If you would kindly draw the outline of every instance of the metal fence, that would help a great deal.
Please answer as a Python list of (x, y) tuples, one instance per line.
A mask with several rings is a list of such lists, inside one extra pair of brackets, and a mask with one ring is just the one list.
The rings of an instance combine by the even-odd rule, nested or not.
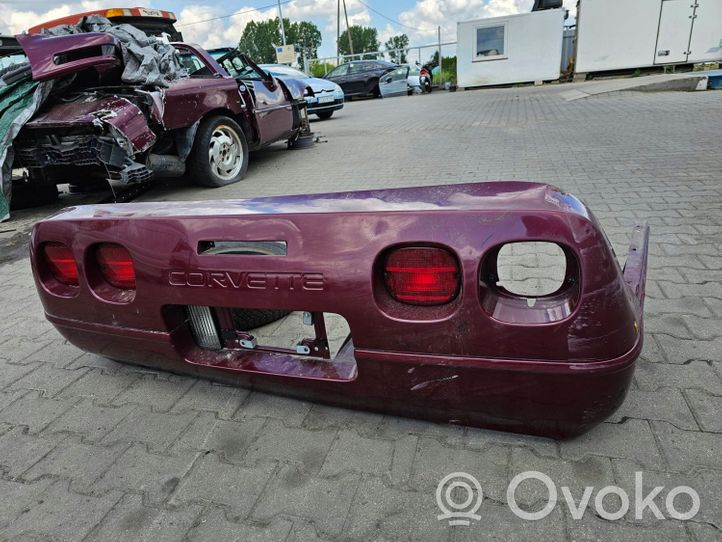
[(404, 49), (390, 50), (381, 50), (375, 51), (310, 59), (304, 58), (304, 64), (303, 68), (306, 73), (310, 73), (310, 66), (313, 64), (321, 64), (324, 68), (324, 76), (329, 72), (329, 65), (335, 67), (346, 62), (357, 60), (385, 60), (398, 62), (403, 52), (406, 58), (406, 63), (413, 63), (418, 62), (419, 65), (425, 65), (433, 59), (435, 53), (439, 52), (440, 66), (438, 82), (440, 86), (443, 82), (443, 57), (456, 56), (456, 41), (419, 46), (409, 47)]

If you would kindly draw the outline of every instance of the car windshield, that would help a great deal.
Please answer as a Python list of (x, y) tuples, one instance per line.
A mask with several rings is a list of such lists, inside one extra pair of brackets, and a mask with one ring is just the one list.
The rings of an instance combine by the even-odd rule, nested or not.
[(178, 57), (181, 63), (191, 77), (195, 77), (209, 75), (210, 72), (201, 59), (193, 52), (186, 50), (180, 50)]
[(263, 65), (262, 68), (266, 71), (270, 73), (275, 76), (288, 77), (293, 77), (299, 79), (305, 79), (310, 77), (303, 72), (297, 69), (286, 66), (280, 65)]

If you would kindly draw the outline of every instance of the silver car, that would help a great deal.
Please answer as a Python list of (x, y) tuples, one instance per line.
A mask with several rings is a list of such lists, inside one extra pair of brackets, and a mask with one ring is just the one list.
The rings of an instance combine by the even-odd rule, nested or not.
[(308, 113), (317, 115), (321, 119), (327, 119), (331, 117), (335, 111), (342, 109), (344, 105), (344, 93), (339, 85), (326, 79), (312, 77), (299, 70), (280, 64), (262, 64), (259, 66), (275, 77), (300, 79), (310, 86), (313, 91), (314, 95), (306, 97), (307, 107)]

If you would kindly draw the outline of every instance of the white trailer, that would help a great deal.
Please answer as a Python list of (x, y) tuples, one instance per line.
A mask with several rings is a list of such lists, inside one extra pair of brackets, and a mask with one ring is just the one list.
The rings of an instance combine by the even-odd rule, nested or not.
[(459, 87), (465, 88), (470, 87), (556, 80), (560, 78), (560, 69), (565, 9), (554, 9), (507, 16), (457, 22), (457, 82)]
[(578, 13), (576, 68), (576, 73), (585, 73), (714, 61), (722, 60), (722, 0), (581, 0)]

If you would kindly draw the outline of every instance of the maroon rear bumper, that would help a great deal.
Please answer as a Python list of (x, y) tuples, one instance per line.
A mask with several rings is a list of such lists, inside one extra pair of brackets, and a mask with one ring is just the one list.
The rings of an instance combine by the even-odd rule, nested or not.
[[(127, 362), (316, 401), (432, 420), (561, 438), (580, 434), (612, 414), (624, 400), (643, 341), (642, 316), (648, 240), (647, 226), (636, 227), (624, 271), (620, 267), (594, 218), (577, 199), (547, 186), (528, 183), (493, 183), (399, 190), (190, 204), (137, 204), (75, 208), (36, 225), (32, 244), (35, 278), (49, 320), (72, 343), (85, 350)], [(177, 308), (189, 305), (337, 312), (348, 321), (352, 338), (331, 361), (253, 350), (200, 348), (194, 339), (189, 322)], [(422, 243), (447, 247), (459, 260), (462, 284), (457, 299), (441, 307), (414, 307), (392, 302), (377, 279), (379, 256), (391, 246)], [(573, 275), (559, 292), (540, 299), (533, 309), (494, 287), (488, 270), (502, 244), (522, 240), (547, 240), (563, 246)], [(122, 299), (107, 296), (107, 286), (100, 288), (90, 255), (99, 242), (122, 243), (133, 256), (138, 281), (136, 295)], [(71, 245), (83, 279), (76, 292), (50, 288), (38, 263), (38, 250), (47, 240)], [(284, 240), (289, 251), (282, 256), (205, 256), (197, 247), (207, 239), (234, 241)]]
[(300, 362), (295, 356), (263, 353), (210, 353), (195, 346), (189, 328), (184, 325), (169, 333), (117, 328), (47, 316), (63, 336), (78, 347), (113, 359), (181, 374), (189, 374), (221, 382), (338, 406), (355, 407), (385, 413), (426, 419), (437, 422), (469, 425), (557, 438), (566, 438), (582, 433), (605, 419), (623, 403), (632, 377), (635, 361), (641, 348), (641, 338), (631, 351), (619, 358), (595, 363), (552, 363), (541, 361), (511, 361), (464, 357), (450, 357), (355, 349), (351, 343), (346, 344), (333, 362), (315, 361)]

